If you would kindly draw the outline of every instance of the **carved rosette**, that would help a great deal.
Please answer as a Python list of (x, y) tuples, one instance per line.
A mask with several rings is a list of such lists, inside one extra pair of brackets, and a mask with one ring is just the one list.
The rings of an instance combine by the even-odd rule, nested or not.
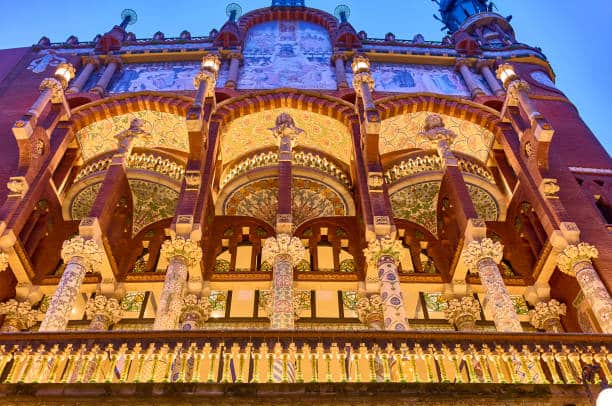
[(359, 299), (356, 306), (356, 310), (360, 321), (371, 329), (376, 330), (384, 330), (383, 300), (380, 295), (374, 294), (367, 297), (363, 297)]
[(161, 248), (161, 252), (170, 262), (174, 259), (179, 259), (185, 261), (186, 265), (190, 267), (194, 266), (202, 260), (202, 250), (198, 243), (186, 238), (178, 237), (171, 240), (168, 240), (164, 242)]
[(529, 314), (530, 318), (530, 323), (536, 328), (540, 330), (544, 330), (547, 332), (555, 332), (553, 333), (563, 332), (560, 320), (561, 316), (566, 314), (566, 305), (554, 299), (547, 302), (541, 302), (537, 303), (534, 310), (530, 310)]
[(445, 315), (449, 322), (456, 327), (457, 330), (462, 331), (470, 331), (475, 330), (476, 320), (479, 319), (481, 309), (480, 304), (473, 296), (465, 296), (460, 298), (451, 298), (448, 302), (448, 306), (445, 310)]
[(9, 263), (8, 258), (9, 260), (8, 254), (5, 253), (0, 251), (0, 272), (3, 272), (7, 270)]
[(46, 78), (42, 80), (39, 86), (39, 91), (43, 92), (47, 90), (51, 90), (51, 102), (55, 104), (62, 103), (64, 99), (64, 88), (61, 82), (54, 78)]
[(86, 305), (85, 311), (87, 316), (91, 321), (89, 326), (89, 330), (98, 331), (103, 331), (107, 330), (123, 318), (123, 311), (118, 300), (114, 298), (110, 298), (99, 294), (94, 297), (89, 299)]
[(584, 268), (588, 267), (592, 267), (591, 259), (598, 257), (598, 251), (596, 247), (586, 243), (580, 243), (577, 245), (570, 245), (562, 252), (558, 255), (558, 266), (561, 271), (571, 276), (576, 277), (577, 273)]
[(201, 328), (205, 322), (209, 319), (212, 308), (208, 297), (197, 297), (196, 295), (190, 294), (183, 298), (181, 310), (181, 315), (179, 319), (182, 330), (192, 330)]
[(0, 329), (0, 332), (17, 332), (29, 329), (36, 324), (38, 316), (41, 314), (38, 310), (33, 310), (30, 303), (26, 301), (20, 302), (14, 299), (11, 299), (6, 302), (0, 304), (0, 314), (5, 315), (4, 323)]

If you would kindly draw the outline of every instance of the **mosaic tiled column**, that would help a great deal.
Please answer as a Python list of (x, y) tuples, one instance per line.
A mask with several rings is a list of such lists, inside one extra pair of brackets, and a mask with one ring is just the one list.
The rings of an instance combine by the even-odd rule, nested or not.
[(448, 300), (448, 306), (445, 310), (445, 315), (449, 322), (459, 331), (472, 331), (476, 329), (476, 322), (479, 318), (481, 309), (478, 300), (471, 296), (465, 296), (460, 298), (452, 298)]
[(86, 315), (91, 321), (88, 329), (94, 331), (104, 331), (109, 330), (109, 328), (123, 318), (123, 311), (118, 300), (114, 298), (109, 298), (103, 295), (99, 294), (94, 297), (89, 299), (86, 305)]
[(0, 303), (0, 314), (5, 315), (4, 322), (0, 328), (0, 332), (17, 332), (27, 330), (36, 324), (37, 318), (40, 313), (38, 310), (33, 310), (30, 303), (26, 301), (24, 302), (19, 302), (15, 299), (11, 299), (4, 303)]
[(86, 273), (93, 271), (102, 264), (104, 252), (93, 240), (84, 238), (80, 236), (76, 236), (71, 239), (64, 242), (62, 249), (61, 254), (66, 266), (56, 290), (52, 298), (44, 319), (40, 327), (39, 331), (62, 331), (66, 328), (69, 318), (70, 313), (74, 306), (81, 285)]
[(270, 319), (271, 323), (270, 328), (279, 330), (282, 329), (286, 330), (294, 328), (294, 323), (293, 266), (305, 257), (306, 252), (299, 238), (291, 236), (287, 234), (280, 234), (275, 237), (269, 237), (265, 242), (262, 251), (262, 260), (273, 264), (272, 299), (272, 313)]
[(486, 292), (487, 305), (493, 316), (495, 325), (498, 331), (503, 332), (521, 332), (522, 328), (513, 303), (503, 280), (497, 264), (503, 259), (503, 246), (498, 242), (493, 242), (490, 238), (485, 238), (479, 241), (473, 241), (468, 245), (464, 254), (465, 263), (472, 272), (478, 272), (482, 284)]
[(92, 92), (100, 94), (104, 94), (114, 74), (121, 65), (122, 62), (120, 58), (115, 56), (112, 56), (106, 59), (106, 66), (101, 76), (95, 86), (91, 90)]
[(612, 300), (608, 291), (593, 266), (591, 259), (598, 257), (598, 251), (594, 246), (584, 243), (580, 243), (577, 245), (570, 245), (558, 256), (558, 266), (560, 270), (567, 274), (576, 278), (601, 328), (604, 333), (612, 333)]
[(384, 326), (383, 301), (381, 296), (377, 294), (373, 294), (368, 297), (364, 296), (358, 300), (356, 308), (359, 319), (363, 324), (374, 330), (383, 330)]
[(559, 317), (566, 314), (566, 305), (554, 299), (547, 302), (540, 302), (535, 305), (535, 309), (529, 312), (530, 322), (535, 328), (549, 332), (558, 333), (564, 331)]
[(180, 317), (183, 304), (183, 292), (186, 286), (189, 267), (198, 265), (202, 257), (202, 252), (200, 246), (194, 241), (178, 237), (172, 240), (165, 241), (161, 249), (162, 254), (168, 259), (169, 264), (167, 270), (163, 288), (160, 297), (153, 330), (167, 330), (176, 329)]
[(202, 297), (198, 298), (196, 295), (190, 294), (183, 298), (183, 301), (181, 309), (181, 315), (179, 320), (182, 330), (193, 330), (202, 328), (203, 324), (207, 321), (210, 315), (212, 308), (208, 297)]
[(473, 73), (470, 69), (469, 64), (467, 60), (463, 58), (458, 58), (456, 61), (456, 67), (465, 81), (471, 93), (472, 97), (475, 97), (480, 95), (484, 95), (484, 91), (482, 89), (480, 85), (476, 80)]
[(94, 71), (99, 65), (100, 62), (97, 56), (89, 56), (84, 58), (83, 62), (85, 65), (77, 77), (73, 81), (66, 93), (76, 93), (80, 92), (91, 76)]
[(387, 237), (372, 240), (364, 251), (368, 264), (368, 268), (375, 269), (377, 273), (382, 301), (384, 320), (384, 326), (385, 330), (401, 331), (409, 329), (409, 324), (404, 306), (404, 302), (398, 275), (398, 265), (402, 251), (402, 246), (400, 241)]

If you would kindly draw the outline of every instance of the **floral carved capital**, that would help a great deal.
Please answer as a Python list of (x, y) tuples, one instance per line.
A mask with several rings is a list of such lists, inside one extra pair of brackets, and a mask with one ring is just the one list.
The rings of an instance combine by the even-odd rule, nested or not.
[(4, 253), (5, 252), (0, 252), (0, 272), (6, 271), (8, 267), (8, 254)]
[(548, 302), (540, 302), (536, 304), (535, 309), (529, 311), (530, 323), (536, 328), (542, 330), (546, 330), (547, 325), (553, 320), (558, 322), (560, 320), (560, 316), (565, 315), (567, 310), (566, 305), (554, 299), (553, 299)]
[(118, 300), (114, 298), (109, 298), (103, 295), (97, 295), (94, 297), (89, 299), (86, 305), (85, 311), (89, 319), (92, 319), (96, 316), (102, 316), (108, 319), (111, 325), (116, 323), (123, 318), (123, 311)]
[(274, 263), (276, 257), (282, 255), (290, 257), (293, 264), (297, 264), (303, 259), (305, 259), (306, 251), (300, 239), (296, 237), (292, 237), (287, 234), (280, 234), (275, 237), (271, 237), (265, 240), (262, 250), (262, 261), (265, 262)]
[(598, 258), (598, 251), (595, 246), (585, 243), (580, 243), (577, 245), (570, 245), (563, 251), (559, 254), (557, 262), (559, 269), (563, 272), (571, 276), (577, 275), (573, 267), (580, 262), (587, 262), (591, 263), (591, 258)]
[(508, 85), (507, 92), (508, 96), (513, 100), (518, 100), (519, 93), (524, 92), (528, 93), (532, 90), (529, 85), (526, 81), (522, 80), (514, 80)]
[(464, 254), (464, 262), (472, 272), (478, 272), (478, 263), (485, 259), (491, 259), (496, 263), (500, 263), (503, 257), (503, 246), (500, 242), (495, 242), (489, 238), (483, 238), (482, 240), (470, 242), (466, 248)]
[(32, 309), (31, 305), (28, 301), (20, 302), (14, 299), (11, 299), (6, 302), (0, 304), (0, 314), (3, 314), (14, 323), (16, 323), (19, 330), (25, 330), (30, 328), (36, 324), (38, 316), (41, 314), (40, 311)]
[(448, 302), (448, 306), (445, 310), (445, 315), (451, 324), (458, 326), (468, 321), (473, 322), (478, 319), (481, 311), (480, 303), (473, 296), (466, 296), (459, 298), (451, 298)]
[(201, 322), (205, 322), (209, 319), (212, 308), (211, 304), (208, 297), (198, 297), (193, 294), (189, 294), (183, 298), (182, 302), (181, 313), (181, 318), (185, 317), (188, 314), (195, 314), (199, 316)]
[(399, 261), (402, 253), (402, 243), (398, 240), (393, 239), (389, 237), (384, 237), (379, 239), (374, 239), (369, 242), (367, 248), (363, 250), (367, 262), (371, 267), (376, 267), (380, 258), (384, 256), (391, 256), (396, 262)]
[(185, 259), (190, 267), (195, 265), (202, 260), (202, 250), (198, 243), (188, 239), (178, 237), (171, 240), (168, 240), (164, 242), (161, 248), (161, 252), (169, 259), (177, 257), (181, 257)]
[(69, 263), (73, 258), (78, 257), (80, 261), (86, 268), (86, 272), (92, 272), (94, 268), (101, 265), (103, 261), (104, 251), (98, 246), (96, 242), (91, 239), (86, 239), (78, 235), (66, 241), (65, 240), (62, 246), (61, 255), (65, 263)]
[(361, 84), (365, 83), (370, 91), (373, 91), (375, 87), (375, 82), (370, 72), (362, 72), (354, 74), (353, 79), (353, 85), (356, 93), (361, 97), (362, 89)]
[(201, 82), (205, 82), (208, 87), (207, 91), (207, 95), (214, 93), (214, 89), (217, 79), (217, 73), (205, 69), (201, 69), (195, 76), (193, 81), (195, 89), (198, 89), (201, 83)]
[(42, 80), (39, 86), (39, 91), (51, 90), (52, 94), (51, 98), (51, 102), (55, 104), (62, 103), (64, 99), (64, 88), (61, 82), (54, 78), (46, 78)]
[(382, 329), (384, 325), (383, 302), (382, 297), (376, 293), (367, 297), (365, 296), (359, 299), (356, 305), (356, 309), (359, 319), (363, 324), (375, 329)]

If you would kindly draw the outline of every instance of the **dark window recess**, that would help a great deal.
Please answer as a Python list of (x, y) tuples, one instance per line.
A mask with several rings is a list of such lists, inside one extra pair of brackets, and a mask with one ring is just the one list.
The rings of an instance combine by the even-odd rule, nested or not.
[(596, 200), (596, 205), (605, 221), (608, 224), (612, 224), (612, 209), (609, 204), (607, 204), (601, 197), (597, 199)]

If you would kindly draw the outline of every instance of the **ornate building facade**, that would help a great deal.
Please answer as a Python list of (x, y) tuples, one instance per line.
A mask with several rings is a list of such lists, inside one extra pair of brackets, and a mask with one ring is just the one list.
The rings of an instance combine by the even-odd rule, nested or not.
[(110, 396), (120, 404), (237, 404), (462, 404), (587, 405), (611, 379), (612, 297), (612, 161), (554, 81), (553, 69), (540, 50), (518, 42), (510, 23), (483, 0), (441, 0), (439, 18), (449, 31), (441, 42), (397, 39), (391, 32), (383, 39), (372, 38), (350, 25), (348, 7), (339, 5), (334, 14), (306, 7), (301, 1), (274, 1), (271, 7), (243, 13), (238, 5), (227, 6), (228, 22), (207, 36), (167, 38), (160, 32), (143, 41), (127, 30), (138, 20), (132, 9), (123, 11), (121, 24), (88, 43), (73, 37), (56, 44), (44, 37), (33, 47), (0, 51), (0, 94), (2, 141), (0, 232), (0, 388), (5, 404), (90, 404)]

